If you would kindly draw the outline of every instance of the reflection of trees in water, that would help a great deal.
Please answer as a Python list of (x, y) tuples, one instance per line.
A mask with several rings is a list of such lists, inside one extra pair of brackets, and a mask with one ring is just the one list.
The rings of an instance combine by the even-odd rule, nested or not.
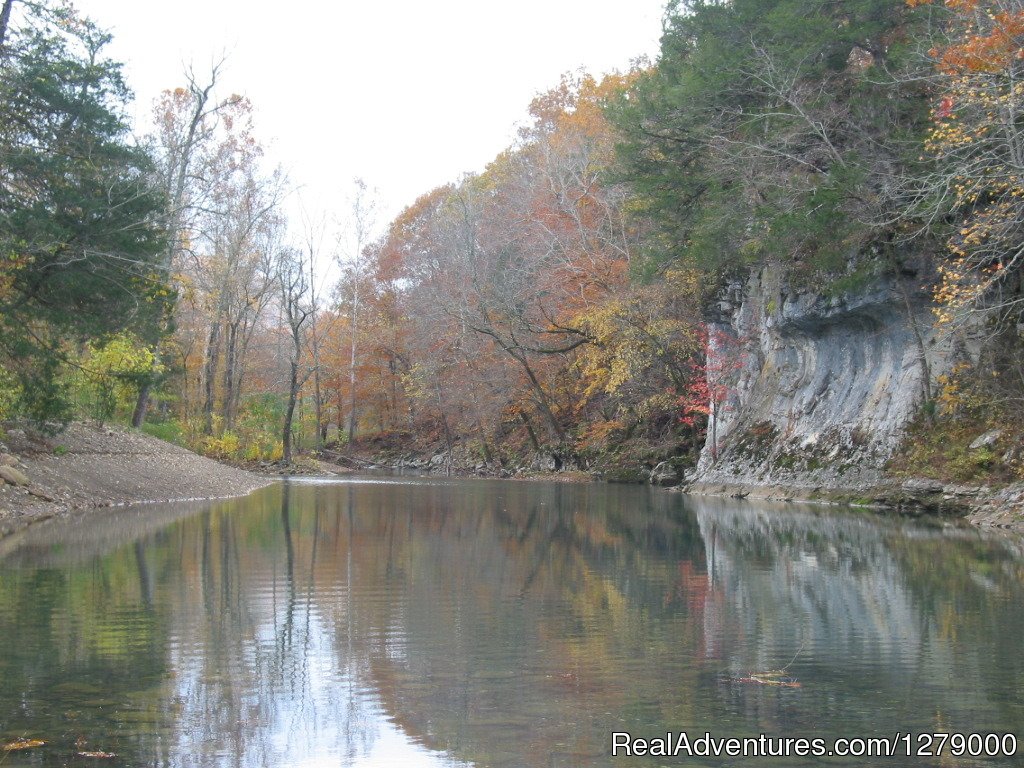
[[(255, 515), (253, 509), (220, 518), (218, 528), (231, 542), (227, 547), (210, 546), (212, 537), (206, 529), (202, 535), (204, 562), (201, 582), (206, 610), (203, 616), (183, 616), (183, 625), (206, 628), (210, 634), (192, 646), (195, 656), (178, 656), (174, 665), (181, 711), (174, 765), (274, 765), (326, 758), (349, 761), (371, 748), (378, 726), (373, 700), (360, 681), (359, 659), (344, 652), (345, 634), (319, 606), (321, 600), (344, 613), (346, 590), (339, 588), (339, 552), (327, 563), (320, 563), (322, 510), (296, 510), (286, 484), (278, 502)], [(333, 580), (317, 584), (316, 570), (324, 564), (335, 571)], [(205, 559), (211, 551), (220, 557)]]
[[(445, 764), (439, 752), (489, 765), (606, 765), (611, 730), (653, 735), (667, 728), (732, 733), (856, 730), (873, 733), (883, 726), (995, 727), (1024, 721), (1019, 698), (1022, 560), (1001, 543), (860, 518), (764, 509), (753, 505), (690, 499), (634, 487), (441, 482), (432, 484), (292, 486), (264, 492), (245, 504), (226, 503), (160, 531), (124, 532), (122, 544), (108, 554), (78, 551), (72, 541), (59, 549), (37, 542), (10, 560), (25, 568), (38, 558), (46, 568), (5, 572), (0, 580), (0, 633), (25, 632), (39, 642), (0, 658), (0, 708), (26, 690), (36, 709), (17, 720), (0, 714), (0, 729), (47, 721), (41, 710), (82, 705), (85, 735), (118, 733), (116, 751), (159, 765), (271, 765), (323, 757), (350, 762), (406, 736), (420, 746), (403, 748), (426, 764)], [(784, 664), (802, 647), (792, 671), (805, 683), (800, 692), (729, 683), (728, 676)], [(66, 681), (101, 680), (109, 705), (49, 690)]]
[(664, 707), (685, 707), (690, 693), (681, 677), (679, 687), (667, 691), (660, 660), (678, 657), (681, 647), (696, 644), (695, 633), (660, 627), (665, 617), (686, 614), (686, 595), (673, 589), (681, 560), (701, 570), (703, 551), (696, 529), (670, 517), (679, 499), (634, 488), (575, 487), (506, 483), (457, 488), (361, 490), (355, 508), (359, 579), (388, 586), (392, 600), (366, 601), (358, 622), (372, 660), (373, 679), (387, 708), (406, 731), (431, 747), (490, 764), (582, 764), (605, 761), (607, 735), (616, 718), (603, 713), (635, 709), (658, 697)]

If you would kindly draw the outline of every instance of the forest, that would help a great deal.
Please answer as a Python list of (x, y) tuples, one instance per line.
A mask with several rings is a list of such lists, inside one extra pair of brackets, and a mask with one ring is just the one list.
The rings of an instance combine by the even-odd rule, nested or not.
[[(666, 460), (691, 467), (702, 448), (717, 453), (708, 418), (729, 401), (747, 340), (724, 336), (711, 321), (723, 293), (769, 264), (796, 290), (837, 297), (858, 292), (887, 274), (928, 280), (933, 306), (930, 332), (964, 338), (962, 359), (947, 374), (927, 376), (921, 411), (896, 465), (962, 479), (1024, 475), (1018, 458), (966, 457), (963, 441), (994, 424), (1024, 435), (1021, 294), (1024, 245), (1024, 2), (1006, 0), (671, 0), (665, 10), (660, 55), (621, 73), (569, 72), (533, 98), (516, 139), (482, 169), (425, 192), (383, 228), (377, 220), (371, 182), (355, 180), (347, 209), (293, 215), (287, 175), (271, 163), (248, 99), (220, 93), (220, 67), (189, 71), (156, 101), (148, 125), (129, 124), (131, 95), (102, 25), (61, 0), (4, 0), (0, 22), (0, 422), (25, 421), (54, 433), (73, 418), (126, 423), (220, 459), (288, 465), (310, 452), (439, 456), (440, 466), (491, 469), (525, 467), (537, 454), (549, 457), (543, 468), (591, 470), (615, 479)], [(349, 237), (332, 243), (328, 221), (343, 221)]]

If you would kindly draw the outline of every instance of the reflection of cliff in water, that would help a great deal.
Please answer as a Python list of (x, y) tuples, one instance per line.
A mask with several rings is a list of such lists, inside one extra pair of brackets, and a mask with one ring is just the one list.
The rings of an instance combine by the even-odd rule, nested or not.
[[(581, 490), (522, 489), (488, 510), (475, 504), (467, 517), (451, 509), (408, 521), (406, 565), (419, 578), (409, 586), (409, 602), (386, 635), (401, 642), (375, 649), (374, 678), (387, 706), (408, 731), (432, 735), (432, 743), (468, 759), (519, 764), (603, 762), (608, 732), (640, 722), (648, 733), (685, 727), (749, 734), (761, 730), (839, 735), (888, 733), (894, 723), (907, 729), (1010, 728), (1021, 721), (1019, 632), (1024, 628), (1024, 581), (1018, 545), (971, 531), (947, 531), (862, 516), (687, 499), (683, 512), (676, 497), (651, 497), (644, 508), (612, 497), (603, 505)], [(773, 690), (730, 680), (792, 662), (789, 671), (803, 683), (799, 692)]]
[(930, 713), (937, 727), (952, 722), (977, 729), (989, 722), (1024, 723), (1020, 692), (1024, 678), (1020, 641), (1024, 628), (1024, 547), (1019, 539), (990, 536), (973, 529), (941, 529), (863, 515), (843, 515), (813, 507), (737, 503), (721, 499), (689, 498), (686, 506), (695, 513), (708, 553), (709, 575), (721, 614), (714, 622), (729, 629), (721, 635), (729, 672), (734, 675), (778, 667), (797, 657), (791, 669), (811, 686), (830, 686), (844, 693), (834, 712), (854, 730), (873, 727), (879, 708), (888, 701), (894, 723), (908, 723), (916, 707)]

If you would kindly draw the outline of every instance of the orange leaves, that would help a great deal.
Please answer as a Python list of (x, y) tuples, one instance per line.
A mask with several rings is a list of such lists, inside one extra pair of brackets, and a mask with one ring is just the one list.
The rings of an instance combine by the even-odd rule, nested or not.
[(971, 34), (964, 42), (950, 46), (940, 53), (939, 69), (946, 74), (956, 74), (963, 71), (994, 73), (1006, 69), (1015, 59), (1019, 59), (1024, 51), (1021, 37), (1024, 32), (1024, 10), (1013, 13), (1001, 13), (992, 17), (993, 26), (987, 34)]
[[(936, 159), (950, 204), (949, 212), (961, 217), (957, 232), (949, 238), (947, 262), (939, 267), (942, 282), (935, 291), (936, 315), (940, 324), (958, 322), (994, 292), (1014, 266), (1019, 268), (1017, 252), (1022, 234), (1020, 222), (1024, 221), (1024, 180), (1019, 171), (1019, 148), (1024, 140), (1016, 117), (1024, 106), (1024, 88), (1014, 73), (1024, 55), (1024, 10), (1016, 0), (946, 0), (942, 5), (950, 13), (945, 38), (951, 41), (929, 52), (944, 78), (944, 95), (933, 113), (934, 124), (923, 146)], [(915, 1), (911, 5), (928, 4)]]
[[(973, 10), (978, 4), (979, 0), (945, 0), (945, 6), (951, 9), (960, 11)], [(906, 0), (906, 5), (912, 8), (932, 4), (932, 0)]]
[[(945, 0), (943, 6), (954, 14), (952, 24), (960, 40), (942, 48), (934, 48), (928, 53), (937, 60), (939, 70), (948, 75), (971, 72), (994, 73), (1004, 70), (1017, 59), (1024, 58), (1024, 11), (1010, 6), (1000, 0), (990, 0), (984, 4), (979, 0)], [(907, 0), (907, 6), (914, 7), (932, 4), (931, 0)]]

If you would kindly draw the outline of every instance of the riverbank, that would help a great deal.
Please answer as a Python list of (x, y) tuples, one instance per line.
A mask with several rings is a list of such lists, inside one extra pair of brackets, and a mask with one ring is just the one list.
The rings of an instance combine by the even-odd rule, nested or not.
[(783, 485), (706, 482), (698, 481), (672, 489), (696, 495), (790, 502), (797, 501), (863, 507), (889, 514), (911, 517), (925, 516), (940, 519), (954, 520), (977, 526), (1024, 533), (1024, 483), (1016, 483), (997, 488), (981, 485), (952, 484), (924, 478), (903, 479), (891, 478), (884, 482), (859, 489), (802, 485)]
[(979, 526), (1024, 533), (1024, 482), (1001, 487), (948, 483), (922, 478), (910, 479), (885, 476), (881, 471), (858, 487), (836, 482), (820, 485), (812, 483), (769, 484), (681, 481), (685, 474), (676, 463), (665, 461), (653, 466), (639, 463), (628, 466), (583, 470), (574, 462), (549, 451), (539, 451), (489, 462), (474, 456), (459, 444), (450, 454), (439, 444), (401, 448), (371, 444), (359, 445), (354, 451), (327, 450), (322, 453), (334, 463), (352, 469), (409, 471), (470, 477), (495, 477), (517, 479), (567, 480), (574, 482), (598, 481), (650, 483), (669, 487), (672, 491), (702, 496), (744, 498), (785, 502), (807, 502), (837, 506), (855, 506), (875, 510), (882, 514), (910, 517), (925, 516)]
[(6, 430), (0, 442), (0, 538), (40, 520), (67, 515), (77, 510), (140, 503), (179, 501), (243, 496), (277, 481), (275, 477), (264, 476), (225, 465), (139, 432), (118, 426), (102, 427), (74, 423), (56, 437), (45, 437), (30, 431), (14, 428)]

